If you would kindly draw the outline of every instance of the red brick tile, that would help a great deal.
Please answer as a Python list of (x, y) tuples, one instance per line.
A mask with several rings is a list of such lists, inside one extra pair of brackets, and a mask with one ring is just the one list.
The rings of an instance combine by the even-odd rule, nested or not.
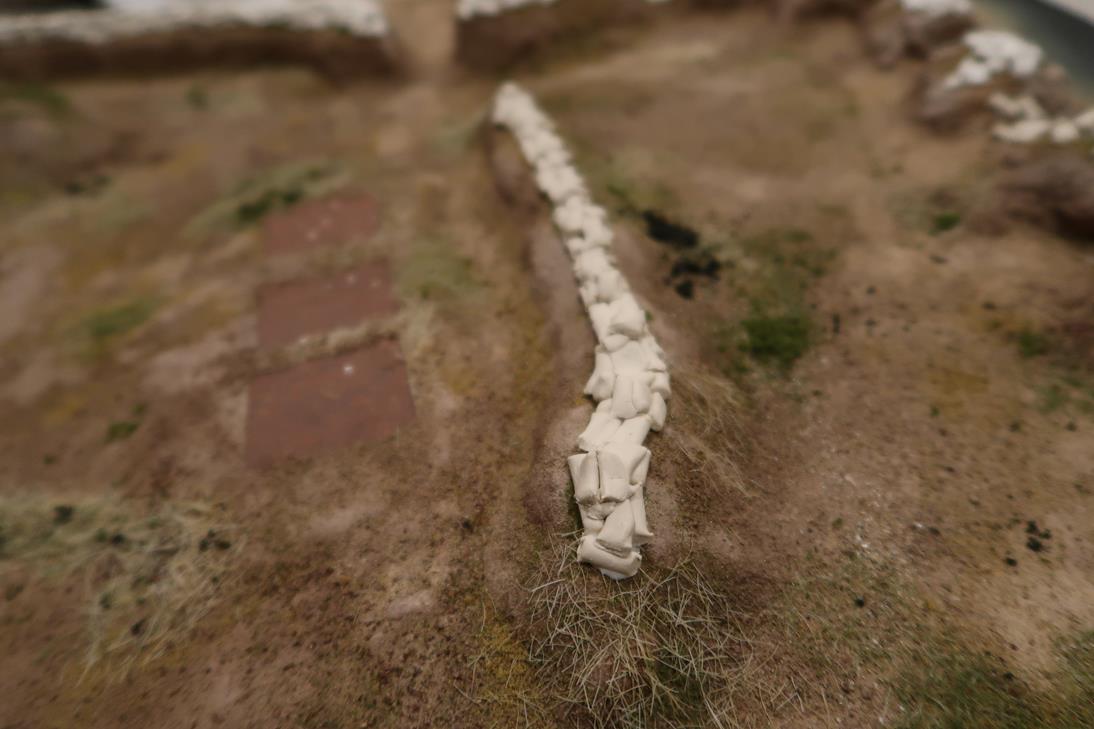
[(246, 455), (249, 464), (264, 465), (289, 457), (308, 457), (352, 444), (380, 441), (393, 435), (399, 427), (414, 420), (415, 410), (407, 379), (406, 368), (396, 341), (383, 340), (378, 343), (343, 355), (307, 362), (291, 369), (261, 376), (251, 383), (247, 424)]
[(293, 281), (263, 287), (259, 292), (258, 317), (258, 336), (260, 346), (267, 349), (291, 344), (304, 335), (328, 332), (339, 327), (356, 325), (365, 320), (381, 318), (395, 313), (398, 305), (392, 293), (390, 269), (385, 262), (375, 262), (329, 277)]
[(312, 249), (345, 243), (358, 239), (370, 237), (377, 229), (379, 221), (377, 205), (373, 197), (364, 193), (344, 193), (325, 198), (304, 202), (268, 218), (264, 226), (265, 251), (270, 254), (307, 252)]

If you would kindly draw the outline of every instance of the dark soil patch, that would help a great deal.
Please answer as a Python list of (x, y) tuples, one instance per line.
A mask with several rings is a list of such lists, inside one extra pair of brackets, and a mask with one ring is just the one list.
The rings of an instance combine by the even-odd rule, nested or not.
[(698, 246), (700, 238), (697, 232), (689, 227), (670, 220), (656, 211), (647, 210), (642, 213), (642, 217), (646, 225), (647, 233), (650, 237), (659, 242), (675, 248), (682, 249), (694, 248)]
[(683, 224), (673, 221), (655, 210), (645, 210), (642, 214), (642, 218), (645, 223), (647, 235), (654, 240), (679, 252), (672, 264), (665, 283), (673, 288), (680, 297), (691, 300), (694, 296), (696, 280), (703, 278), (716, 281), (722, 264), (710, 251), (700, 247), (701, 237), (695, 230)]

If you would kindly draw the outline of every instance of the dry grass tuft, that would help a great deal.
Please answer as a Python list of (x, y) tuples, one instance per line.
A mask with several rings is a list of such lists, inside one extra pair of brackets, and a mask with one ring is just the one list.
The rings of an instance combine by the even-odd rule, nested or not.
[(676, 474), (693, 476), (697, 487), (704, 493), (721, 493), (727, 485), (747, 495), (746, 483), (738, 464), (744, 460), (743, 430), (738, 417), (742, 410), (734, 384), (724, 377), (705, 373), (695, 369), (676, 369), (673, 374), (673, 397), (670, 407), (669, 424), (659, 436), (663, 443), (660, 451), (677, 461)]
[(83, 579), (86, 607), (88, 642), (85, 657), (85, 671), (105, 662), (110, 672), (122, 677), (133, 665), (159, 657), (173, 640), (187, 633), (213, 606), (235, 556), (243, 547), (242, 536), (236, 527), (226, 522), (220, 510), (205, 504), (166, 504), (150, 515), (137, 514), (131, 508), (112, 498), (65, 501), (38, 495), (0, 497), (0, 576), (29, 571), (47, 579), (77, 576)]
[(747, 688), (756, 667), (751, 646), (741, 625), (743, 618), (689, 561), (652, 573), (644, 572), (630, 581), (614, 582), (575, 562), (573, 542), (559, 541), (549, 553), (545, 579), (530, 591), (531, 634), (530, 656), (548, 693), (565, 707), (566, 713), (595, 727), (629, 727), (738, 726), (726, 713)]

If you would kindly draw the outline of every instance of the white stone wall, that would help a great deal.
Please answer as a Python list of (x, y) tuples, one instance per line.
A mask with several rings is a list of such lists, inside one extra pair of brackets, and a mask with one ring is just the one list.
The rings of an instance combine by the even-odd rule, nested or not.
[(0, 43), (27, 41), (67, 40), (95, 44), (149, 33), (227, 26), (272, 26), (303, 30), (337, 30), (365, 38), (376, 38), (388, 33), (388, 24), (378, 0), (174, 0), (112, 0), (110, 8), (99, 10), (80, 10), (46, 13), (28, 13), (0, 18)]
[(550, 120), (540, 111), (531, 95), (509, 82), (497, 92), (492, 115), (494, 123), (510, 130), (534, 171), (537, 185), (553, 206), (553, 219), (569, 252), (582, 299), (597, 339), (594, 371), (583, 391), (598, 403), (585, 430), (577, 438), (578, 453), (567, 460), (584, 529), (577, 557), (616, 580), (635, 575), (641, 564), (640, 546), (653, 538), (646, 517), (644, 489), (651, 453), (643, 444), (648, 433), (663, 428), (671, 389), (664, 353), (647, 328), (647, 318), (614, 261), (611, 247), (613, 236), (605, 210), (594, 203), (565, 146)]

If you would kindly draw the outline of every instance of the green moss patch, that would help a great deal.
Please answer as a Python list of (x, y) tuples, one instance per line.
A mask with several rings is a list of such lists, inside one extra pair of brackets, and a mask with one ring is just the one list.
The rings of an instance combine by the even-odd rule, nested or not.
[(1025, 358), (1030, 358), (1046, 354), (1050, 351), (1050, 338), (1045, 334), (1028, 328), (1020, 331), (1014, 336), (1021, 356)]
[(404, 298), (435, 300), (454, 297), (477, 290), (481, 286), (472, 271), (471, 261), (457, 252), (451, 243), (435, 236), (422, 238), (415, 242), (409, 256), (400, 263), (396, 276), (398, 289)]
[(102, 352), (115, 340), (135, 330), (147, 321), (158, 307), (158, 301), (151, 298), (138, 298), (111, 307), (100, 309), (85, 317), (81, 325), (82, 330), (90, 340), (93, 350), (97, 353)]
[(71, 103), (65, 95), (54, 89), (44, 85), (33, 83), (20, 83), (0, 82), (0, 105), (14, 104), (33, 107), (43, 111), (51, 117), (60, 118), (71, 116), (73, 110)]
[(811, 320), (803, 314), (780, 316), (754, 316), (744, 320), (741, 325), (747, 337), (740, 348), (761, 362), (772, 362), (784, 369), (790, 368), (796, 360), (806, 352), (810, 344)]
[(305, 200), (323, 196), (342, 187), (348, 182), (349, 174), (344, 168), (332, 162), (316, 161), (282, 165), (253, 176), (244, 181), (231, 193), (211, 205), (189, 222), (184, 230), (190, 235), (204, 234), (220, 229), (242, 228), (256, 224), (272, 213), (292, 206)]
[[(731, 305), (747, 302), (748, 314), (738, 319), (720, 322), (714, 328), (715, 347), (720, 353), (733, 355), (743, 353), (752, 361), (785, 373), (805, 354), (816, 339), (816, 327), (810, 314), (808, 292), (815, 282), (827, 274), (837, 255), (836, 249), (824, 244), (825, 239), (809, 230), (796, 227), (774, 227), (746, 234), (721, 244), (716, 254), (724, 262), (721, 269), (730, 284)], [(744, 362), (735, 359), (722, 369), (739, 374), (749, 369)], [(842, 216), (838, 216), (838, 228), (843, 229)]]
[(983, 637), (972, 634), (955, 623), (894, 570), (878, 560), (852, 555), (836, 567), (812, 560), (772, 614), (794, 640), (780, 660), (803, 671), (814, 692), (835, 696), (841, 686), (879, 683), (894, 698), (883, 702), (888, 708), (886, 725), (904, 729), (1069, 729), (1094, 725), (1094, 633), (1086, 632), (1061, 640), (1057, 664), (1047, 683), (1035, 686), (1023, 679), (1011, 661), (984, 649)]

